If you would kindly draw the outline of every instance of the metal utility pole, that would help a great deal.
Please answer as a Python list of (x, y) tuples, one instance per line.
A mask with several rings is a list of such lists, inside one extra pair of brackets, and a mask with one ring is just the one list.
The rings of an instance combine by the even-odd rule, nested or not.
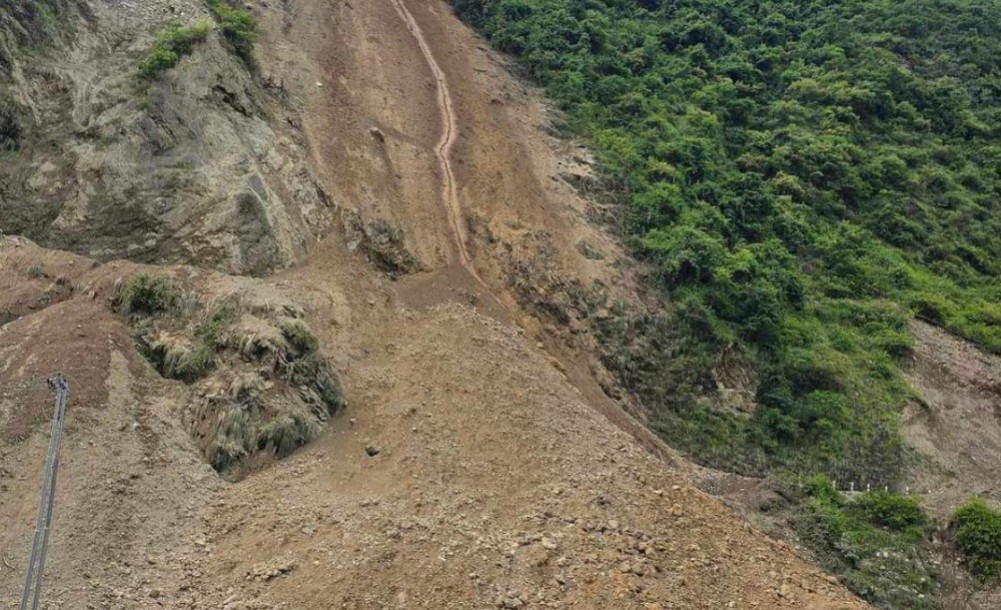
[(31, 599), (31, 610), (38, 610), (40, 603), (48, 541), (51, 526), (57, 475), (60, 456), (60, 448), (65, 421), (65, 413), (69, 390), (68, 382), (62, 374), (56, 374), (48, 379), (48, 385), (56, 394), (56, 402), (50, 428), (50, 439), (43, 483), (25, 583), (19, 610), (28, 610)]

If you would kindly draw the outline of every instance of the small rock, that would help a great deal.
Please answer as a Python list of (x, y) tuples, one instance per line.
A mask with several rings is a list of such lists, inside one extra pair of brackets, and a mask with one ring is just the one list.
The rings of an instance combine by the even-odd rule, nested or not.
[(373, 457), (379, 454), (381, 450), (373, 445), (368, 445), (365, 449), (368, 456)]

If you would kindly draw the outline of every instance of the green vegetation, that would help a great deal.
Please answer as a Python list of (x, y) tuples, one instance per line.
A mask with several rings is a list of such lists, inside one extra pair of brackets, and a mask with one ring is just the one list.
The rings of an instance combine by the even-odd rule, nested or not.
[(193, 345), (179, 332), (165, 332), (162, 326), (172, 327), (183, 324), (184, 313), (195, 314), (191, 306), (197, 307), (197, 303), (186, 303), (185, 295), (172, 281), (164, 277), (140, 273), (127, 282), (118, 286), (112, 304), (117, 311), (128, 317), (133, 327), (133, 334), (138, 350), (165, 377), (192, 383), (202, 378), (215, 367), (215, 351), (221, 348), (220, 334), (229, 322), (227, 310), (222, 307), (214, 311), (207, 321), (195, 328), (197, 340)]
[(20, 150), (21, 129), (18, 106), (12, 101), (4, 99), (0, 99), (0, 153)]
[(320, 432), (320, 426), (314, 419), (302, 413), (295, 412), (277, 415), (265, 423), (259, 421), (268, 408), (259, 379), (251, 381), (241, 380), (236, 382), (237, 389), (232, 404), (225, 406), (215, 405), (216, 409), (224, 410), (223, 420), (206, 451), (209, 462), (217, 472), (238, 477), (248, 465), (248, 458), (261, 453), (281, 459), (292, 454), (295, 450), (317, 437)]
[[(231, 386), (228, 399), (208, 405), (213, 415), (207, 420), (210, 425), (221, 420), (217, 430), (211, 433), (212, 441), (205, 450), (210, 462), (219, 473), (237, 473), (256, 462), (248, 462), (251, 456), (262, 454), (284, 458), (319, 434), (321, 424), (346, 403), (338, 380), (329, 363), (319, 351), (319, 342), (302, 320), (286, 320), (281, 325), (281, 337), (253, 333), (241, 336), (239, 330), (222, 343), (236, 351), (242, 360), (259, 373), (239, 378)], [(272, 372), (277, 378), (271, 390), (265, 390), (264, 381)], [(267, 375), (261, 376), (260, 371), (268, 371)]]
[(161, 276), (151, 276), (147, 274), (138, 274), (128, 282), (116, 288), (116, 293), (113, 300), (114, 307), (123, 314), (130, 316), (151, 316), (171, 311), (178, 307), (181, 301), (181, 294), (179, 289), (175, 287), (171, 281)]
[(187, 383), (192, 383), (206, 376), (215, 366), (215, 359), (213, 351), (209, 346), (202, 344), (193, 347), (175, 344), (164, 340), (151, 340), (143, 333), (136, 333), (136, 340), (141, 352), (152, 363), (162, 376), (183, 381)]
[[(5, 0), (0, 7), (0, 36), (4, 35), (4, 30), (11, 25), (17, 25), (9, 30), (17, 42), (30, 47), (57, 33), (60, 28), (71, 28), (73, 19), (59, 19), (75, 8), (76, 0)], [(0, 44), (0, 72), (6, 67), (3, 61), (6, 50)]]
[(326, 412), (323, 416), (334, 413), (345, 404), (342, 390), (329, 365), (319, 352), (319, 342), (306, 325), (302, 321), (294, 320), (281, 325), (282, 334), (291, 348), (285, 358), (285, 376), (287, 380), (307, 390), (312, 395), (307, 397), (307, 401), (318, 407), (322, 405)]
[(28, 270), (28, 274), (31, 278), (38, 279), (45, 278), (46, 274), (43, 265), (40, 263), (35, 263), (30, 266)]
[(284, 458), (317, 436), (318, 432), (316, 424), (297, 414), (275, 418), (258, 431), (256, 441), (258, 450), (270, 450), (277, 458)]
[(300, 355), (309, 355), (319, 350), (319, 342), (302, 321), (295, 320), (283, 324), (281, 328), (283, 336), (289, 343), (293, 350)]
[(207, 320), (197, 326), (195, 334), (207, 345), (216, 351), (225, 348), (225, 341), (223, 337), (223, 332), (233, 321), (235, 313), (232, 307), (227, 304), (221, 304), (215, 308)]
[(181, 58), (192, 53), (196, 43), (204, 41), (213, 27), (206, 19), (189, 26), (182, 26), (177, 23), (172, 23), (158, 35), (153, 47), (148, 55), (139, 66), (139, 73), (142, 78), (149, 80), (155, 80), (179, 62)]
[[(452, 0), (459, 14), (520, 61), (562, 106), (571, 127), (593, 145), (609, 194), (625, 208), (632, 247), (655, 268), (653, 279), (673, 304), (661, 318), (635, 318), (623, 313), (598, 325), (608, 348), (607, 365), (654, 410), (653, 423), (663, 436), (705, 463), (753, 474), (777, 469), (828, 473), (839, 479), (888, 483), (897, 477), (905, 456), (898, 434), (899, 411), (909, 392), (897, 362), (910, 349), (909, 318), (919, 316), (1001, 354), (1001, 55), (1001, 4), (990, 0), (818, 0), (809, 4), (792, 0)], [(725, 350), (739, 355), (759, 379), (754, 416), (732, 415), (700, 406), (694, 397), (716, 388), (708, 372)]]
[(954, 513), (953, 524), (955, 531), (955, 540), (959, 549), (966, 555), (969, 569), (982, 578), (995, 581), (1001, 577), (1001, 511), (993, 509), (979, 498), (972, 498)]
[(223, 35), (237, 54), (249, 66), (253, 66), (253, 46), (257, 36), (258, 30), (256, 21), (252, 14), (229, 0), (208, 0), (208, 6), (218, 22)]
[(847, 499), (835, 490), (828, 479), (816, 475), (808, 481), (802, 510), (795, 520), (795, 527), (802, 538), (817, 554), (825, 568), (838, 575), (849, 588), (879, 607), (916, 609), (933, 608), (938, 576), (924, 548), (932, 530), (928, 519), (915, 499), (894, 493), (876, 492), (859, 494), (854, 500)]

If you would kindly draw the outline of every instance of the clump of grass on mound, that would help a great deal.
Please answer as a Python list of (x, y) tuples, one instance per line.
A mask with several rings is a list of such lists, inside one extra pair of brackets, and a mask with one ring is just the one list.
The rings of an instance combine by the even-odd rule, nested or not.
[(208, 309), (166, 278), (140, 274), (117, 287), (113, 305), (131, 324), (138, 349), (163, 377), (198, 385), (190, 394), (182, 419), (210, 464), (219, 472), (233, 477), (270, 459), (282, 459), (318, 435), (324, 422), (345, 403), (337, 375), (320, 351), (320, 343), (296, 309), (285, 307), (286, 318), (275, 314), (270, 308), (243, 307), (234, 300), (223, 301)]
[(225, 342), (224, 333), (226, 329), (232, 322), (235, 315), (233, 308), (228, 304), (224, 303), (217, 306), (213, 311), (207, 320), (197, 326), (195, 334), (208, 346), (216, 350), (221, 350), (226, 346)]
[(137, 274), (129, 282), (117, 285), (113, 301), (114, 308), (123, 314), (129, 316), (151, 316), (169, 312), (179, 307), (181, 300), (180, 290), (169, 280), (161, 276), (153, 276), (146, 274)]
[(983, 579), (997, 581), (1001, 576), (1001, 512), (992, 508), (979, 498), (972, 498), (955, 511), (953, 518), (956, 546), (966, 555), (970, 571)]
[(180, 380), (190, 383), (197, 381), (207, 375), (216, 366), (214, 352), (205, 343), (194, 346), (182, 339), (168, 335), (152, 337), (149, 332), (140, 330), (136, 334), (136, 342), (141, 352), (154, 366), (163, 377)]
[(186, 326), (184, 313), (194, 305), (174, 283), (165, 277), (139, 274), (128, 281), (117, 285), (112, 302), (113, 308), (129, 318), (133, 326), (133, 335), (138, 349), (162, 376), (191, 383), (202, 378), (215, 367), (214, 346), (204, 340), (191, 342), (182, 331), (172, 332), (166, 329)]
[(301, 321), (295, 320), (283, 324), (281, 328), (282, 334), (296, 354), (302, 356), (314, 353), (319, 349), (319, 342), (307, 327)]
[(139, 75), (146, 80), (154, 80), (178, 63), (181, 58), (192, 53), (196, 43), (204, 41), (213, 27), (209, 20), (202, 20), (190, 26), (183, 26), (177, 23), (172, 23), (159, 33), (153, 46), (149, 53), (139, 66)]
[(282, 333), (291, 348), (283, 368), (285, 379), (301, 388), (304, 400), (315, 407), (324, 407), (326, 411), (316, 408), (318, 417), (325, 419), (328, 414), (332, 414), (344, 405), (343, 392), (332, 371), (329, 364), (318, 352), (319, 342), (307, 327), (300, 321), (291, 321), (282, 325)]
[(867, 492), (850, 499), (838, 492), (826, 477), (819, 475), (807, 480), (805, 496), (794, 522), (799, 535), (818, 555), (823, 566), (840, 577), (848, 588), (880, 608), (933, 609), (938, 575), (925, 548), (934, 526), (915, 498), (892, 492)]
[(219, 473), (232, 475), (238, 474), (253, 456), (272, 456), (279, 459), (286, 457), (319, 435), (320, 426), (316, 418), (306, 411), (304, 406), (288, 388), (267, 392), (262, 378), (252, 374), (237, 377), (226, 393), (207, 397), (195, 410), (191, 419), (196, 423), (196, 433), (205, 440), (203, 449), (210, 463)]
[(256, 447), (259, 451), (271, 451), (279, 458), (287, 457), (294, 451), (316, 437), (318, 430), (317, 426), (298, 413), (279, 417), (269, 422), (257, 431)]

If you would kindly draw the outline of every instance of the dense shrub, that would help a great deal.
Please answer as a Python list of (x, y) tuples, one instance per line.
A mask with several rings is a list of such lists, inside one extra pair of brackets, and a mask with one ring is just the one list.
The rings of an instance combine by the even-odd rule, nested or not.
[(915, 498), (891, 492), (874, 491), (861, 495), (854, 504), (855, 510), (868, 521), (874, 524), (894, 530), (903, 530), (909, 527), (920, 526), (925, 523), (925, 514)]
[(250, 12), (227, 0), (208, 0), (210, 9), (217, 19), (222, 33), (233, 49), (248, 64), (253, 64), (253, 45), (256, 40), (258, 30), (256, 20)]
[[(830, 472), (839, 478), (891, 483), (904, 460), (896, 422), (908, 392), (897, 360), (910, 351), (909, 319), (916, 314), (1001, 354), (1001, 322), (996, 305), (1001, 295), (1001, 92), (1001, 5), (991, 0), (852, 0), (806, 4), (793, 0), (682, 0), (675, 2), (635, 0), (452, 0), (459, 14), (523, 64), (560, 103), (572, 128), (593, 145), (604, 181), (624, 205), (634, 252), (652, 262), (655, 282), (678, 308), (667, 341), (647, 340), (633, 353), (615, 328), (601, 333), (613, 352), (606, 363), (653, 410), (661, 432), (702, 461), (746, 471), (777, 467)], [(695, 398), (715, 360), (705, 354), (735, 347), (749, 359), (761, 381), (755, 417), (743, 421), (704, 410)]]
[(1001, 511), (993, 509), (982, 500), (974, 497), (955, 511), (953, 518), (956, 544), (967, 557), (969, 569), (984, 578), (993, 579), (1001, 578)]
[(801, 539), (816, 552), (824, 567), (838, 575), (848, 587), (878, 607), (908, 609), (933, 608), (938, 576), (926, 547), (931, 529), (926, 527), (928, 519), (914, 499), (899, 494), (884, 492), (863, 493), (850, 500), (837, 492), (827, 477), (814, 476), (804, 484), (805, 495), (792, 522)]
[(170, 25), (158, 35), (153, 47), (150, 52), (140, 65), (139, 72), (141, 77), (148, 80), (156, 79), (179, 62), (183, 56), (191, 54), (195, 44), (205, 40), (212, 27), (208, 21), (200, 21), (190, 26), (182, 26), (176, 23)]

